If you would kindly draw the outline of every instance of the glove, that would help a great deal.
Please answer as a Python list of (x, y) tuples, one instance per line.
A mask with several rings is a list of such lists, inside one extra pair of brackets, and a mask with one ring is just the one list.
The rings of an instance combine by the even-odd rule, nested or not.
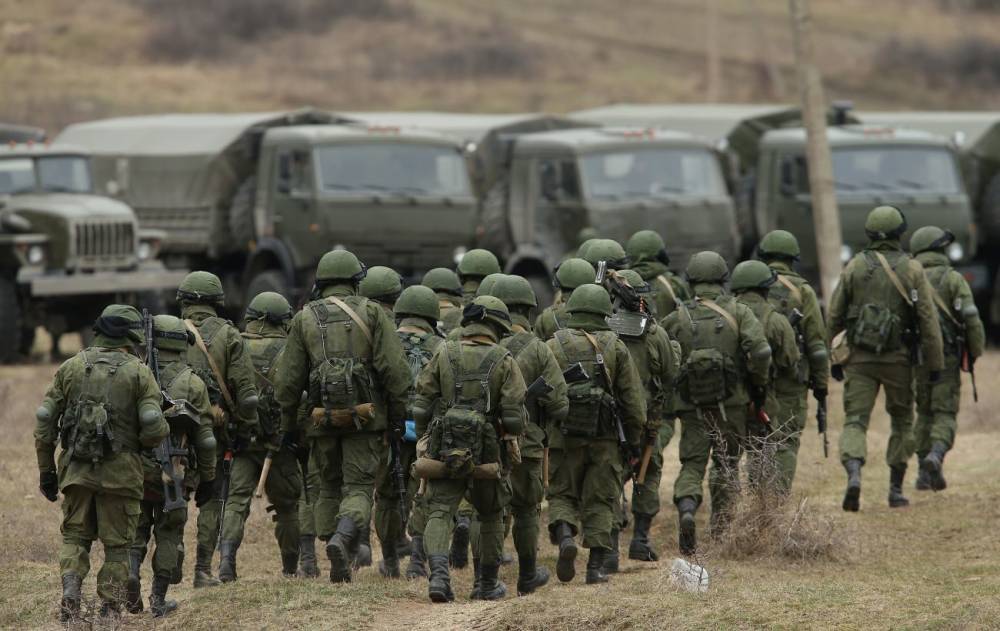
[(941, 379), (941, 371), (937, 370), (929, 371), (929, 384), (936, 384), (940, 383)]
[(41, 471), (40, 476), (39, 487), (40, 491), (45, 498), (51, 502), (56, 502), (59, 496), (58, 479), (56, 472), (52, 471)]
[(825, 388), (813, 388), (813, 395), (815, 400), (820, 403), (824, 402), (827, 398), (828, 394), (828, 390)]
[(831, 367), (831, 375), (836, 381), (840, 382), (844, 381), (845, 378), (843, 366), (839, 364), (833, 364)]
[(415, 421), (408, 418), (405, 422), (405, 430), (403, 438), (405, 442), (416, 443), (418, 439), (415, 426)]
[(215, 499), (215, 482), (214, 481), (202, 481), (198, 486), (195, 493), (195, 501), (196, 507), (200, 508), (205, 504)]

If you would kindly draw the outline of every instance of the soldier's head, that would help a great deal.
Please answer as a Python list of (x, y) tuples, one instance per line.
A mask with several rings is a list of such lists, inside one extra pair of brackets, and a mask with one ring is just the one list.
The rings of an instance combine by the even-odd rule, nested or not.
[(334, 250), (323, 255), (318, 263), (313, 294), (315, 295), (322, 294), (326, 288), (339, 285), (346, 285), (351, 287), (356, 291), (359, 285), (366, 275), (367, 269), (354, 254), (346, 250)]
[(632, 235), (626, 243), (625, 250), (632, 264), (647, 262), (658, 262), (667, 267), (670, 261), (664, 241), (657, 232), (650, 230), (641, 230)]
[(161, 359), (168, 360), (185, 353), (190, 345), (194, 344), (194, 336), (187, 328), (182, 320), (172, 315), (161, 314), (154, 317), (153, 322), (153, 339), (155, 348), (160, 352)]
[(866, 234), (871, 241), (898, 240), (907, 231), (907, 222), (901, 210), (893, 206), (886, 206), (875, 207), (869, 214), (866, 220), (865, 227)]
[(359, 289), (360, 295), (380, 303), (384, 308), (391, 310), (402, 291), (402, 280), (398, 273), (391, 268), (383, 266), (374, 266), (368, 269), (364, 279), (360, 282)]
[(555, 277), (553, 283), (556, 289), (560, 290), (567, 298), (573, 290), (582, 285), (594, 282), (596, 274), (594, 267), (587, 261), (581, 258), (571, 258), (562, 262), (555, 270)]
[(768, 288), (777, 281), (777, 273), (762, 261), (749, 260), (739, 263), (733, 270), (730, 283), (730, 288), (734, 293), (739, 294), (752, 291), (762, 295), (766, 295)]
[(955, 240), (955, 236), (952, 232), (940, 228), (936, 226), (925, 226), (915, 231), (910, 239), (910, 251), (914, 256), (923, 252), (937, 252), (945, 255), (946, 250)]
[(775, 230), (768, 233), (762, 238), (757, 247), (758, 257), (765, 262), (782, 261), (790, 264), (800, 259), (800, 246), (795, 236), (790, 232), (783, 230)]
[(435, 293), (431, 288), (421, 285), (414, 285), (404, 289), (395, 303), (394, 310), (395, 319), (399, 321), (405, 318), (419, 318), (425, 320), (432, 328), (436, 328), (440, 317), (440, 309), (438, 299)]
[(494, 253), (484, 249), (472, 249), (463, 255), (457, 267), (457, 272), (466, 292), (474, 292), (480, 282), (488, 275), (502, 272), (499, 263)]
[(217, 275), (204, 271), (195, 271), (188, 274), (181, 283), (176, 294), (176, 298), (182, 309), (187, 306), (203, 305), (215, 308), (222, 306), (225, 297), (221, 281)]
[(485, 324), (492, 332), (498, 340), (511, 332), (511, 318), (508, 308), (500, 299), (493, 296), (478, 296), (464, 309), (461, 323), (463, 327), (478, 324)]
[(443, 294), (457, 298), (461, 298), (462, 294), (462, 286), (457, 274), (452, 270), (445, 268), (433, 268), (424, 274), (421, 284), (437, 293)]
[(600, 236), (596, 228), (589, 226), (583, 228), (577, 233), (576, 244), (578, 249), (588, 242), (598, 239)]
[(130, 348), (134, 345), (144, 344), (143, 322), (142, 317), (136, 308), (129, 305), (113, 304), (106, 307), (94, 323), (93, 328), (95, 334), (94, 346), (110, 348)]
[(693, 255), (689, 260), (685, 273), (687, 280), (693, 284), (702, 284), (723, 285), (728, 278), (729, 274), (728, 266), (722, 256), (715, 252), (709, 251), (703, 251)]
[(495, 289), (497, 285), (505, 276), (503, 273), (492, 273), (483, 278), (476, 290), (475, 295), (478, 296), (495, 296)]
[[(502, 300), (508, 308), (512, 315), (527, 320), (531, 311), (537, 307), (537, 300), (533, 288), (527, 279), (518, 275), (506, 275), (495, 285), (493, 295)], [(519, 323), (524, 326), (526, 322)]]
[(608, 270), (619, 270), (628, 268), (629, 264), (629, 260), (623, 247), (618, 242), (611, 239), (597, 239), (590, 243), (585, 252), (580, 255), (596, 268), (601, 261), (604, 261)]
[(245, 315), (245, 326), (248, 333), (258, 333), (268, 326), (283, 332), (287, 332), (293, 315), (292, 309), (289, 303), (282, 295), (275, 292), (262, 292), (253, 298), (247, 308)]
[(579, 286), (573, 291), (566, 305), (567, 310), (570, 314), (569, 326), (574, 328), (583, 327), (590, 329), (607, 329), (605, 318), (612, 316), (612, 308), (611, 299), (604, 287), (592, 283)]

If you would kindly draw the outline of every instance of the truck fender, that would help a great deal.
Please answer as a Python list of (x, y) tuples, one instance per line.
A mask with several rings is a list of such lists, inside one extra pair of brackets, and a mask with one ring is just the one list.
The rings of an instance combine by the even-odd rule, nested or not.
[(258, 241), (254, 250), (248, 260), (243, 276), (244, 287), (259, 273), (266, 270), (278, 270), (284, 275), (289, 287), (294, 287), (296, 283), (296, 274), (293, 259), (286, 245), (280, 240), (270, 237), (265, 237)]

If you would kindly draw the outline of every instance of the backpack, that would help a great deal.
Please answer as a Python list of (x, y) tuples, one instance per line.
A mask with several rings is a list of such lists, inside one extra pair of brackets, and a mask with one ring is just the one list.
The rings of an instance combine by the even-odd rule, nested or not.
[(121, 451), (121, 444), (114, 434), (112, 427), (116, 412), (109, 402), (115, 383), (115, 376), (120, 367), (130, 361), (130, 356), (121, 352), (93, 351), (83, 350), (80, 355), (86, 367), (78, 396), (69, 406), (62, 420), (61, 435), (61, 445), (71, 460), (89, 461), (97, 465), (110, 455)]
[[(595, 349), (585, 336), (577, 335), (565, 328), (556, 332), (554, 337), (565, 359), (566, 367), (579, 363), (583, 365), (590, 379), (567, 383), (567, 395), (569, 407), (566, 417), (561, 421), (560, 432), (567, 437), (592, 438), (615, 435), (613, 412), (615, 403), (613, 395), (606, 389), (604, 377), (598, 374), (601, 369), (597, 365)], [(609, 353), (601, 353), (607, 358)]]
[(911, 319), (908, 313), (905, 323), (899, 313), (913, 308), (916, 298), (916, 290), (905, 288), (893, 268), (900, 260), (906, 263), (910, 258), (901, 252), (895, 259), (896, 263), (891, 263), (881, 252), (870, 250), (853, 259), (851, 272), (856, 274), (859, 263), (867, 267), (860, 281), (853, 284), (852, 307), (848, 314), (848, 341), (851, 347), (873, 353), (877, 355), (894, 351), (903, 347), (907, 333), (907, 323)]
[(286, 340), (281, 338), (267, 338), (245, 333), (242, 335), (250, 341), (248, 345), (251, 359), (255, 371), (257, 386), (259, 392), (258, 415), (262, 436), (272, 436), (278, 433), (281, 417), (281, 409), (275, 397), (275, 387), (270, 373), (278, 358), (285, 346)]
[(683, 400), (697, 407), (710, 407), (718, 405), (730, 398), (735, 392), (740, 380), (736, 359), (740, 354), (738, 324), (724, 307), (711, 301), (697, 299), (689, 303), (683, 304), (678, 337), (688, 352), (682, 363), (677, 385), (677, 392)]
[(430, 342), (434, 340), (440, 340), (440, 338), (431, 333), (420, 333), (405, 331), (398, 331), (397, 333), (401, 341), (407, 361), (412, 381), (408, 396), (407, 411), (409, 420), (413, 418), (413, 404), (416, 396), (415, 389), (419, 375), (431, 360), (438, 345)]

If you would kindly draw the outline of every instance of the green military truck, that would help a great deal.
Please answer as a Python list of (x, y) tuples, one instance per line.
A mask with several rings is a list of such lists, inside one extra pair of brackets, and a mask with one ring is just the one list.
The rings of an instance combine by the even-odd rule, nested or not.
[(473, 240), (477, 207), (461, 142), (437, 133), (388, 125), (369, 125), (317, 109), (281, 113), (164, 115), (122, 118), (70, 125), (58, 138), (84, 146), (93, 152), (96, 178), (107, 191), (134, 206), (143, 225), (164, 230), (168, 234), (162, 250), (168, 266), (208, 269), (222, 277), (231, 310), (238, 313), (249, 298), (264, 290), (277, 291), (300, 302), (311, 287), (316, 263), (325, 252), (337, 248), (350, 249), (369, 265), (388, 265), (410, 278), (436, 266), (451, 266)]
[(184, 273), (169, 273), (155, 257), (164, 235), (158, 231), (141, 231), (131, 207), (95, 193), (87, 151), (77, 147), (31, 143), (0, 146), (0, 306), (0, 362), (12, 362), (30, 351), (37, 326), (43, 326), (52, 334), (55, 344), (64, 332), (80, 331), (86, 336), (93, 321), (107, 303), (115, 301), (139, 302), (154, 308), (162, 308), (161, 291), (177, 285)]

